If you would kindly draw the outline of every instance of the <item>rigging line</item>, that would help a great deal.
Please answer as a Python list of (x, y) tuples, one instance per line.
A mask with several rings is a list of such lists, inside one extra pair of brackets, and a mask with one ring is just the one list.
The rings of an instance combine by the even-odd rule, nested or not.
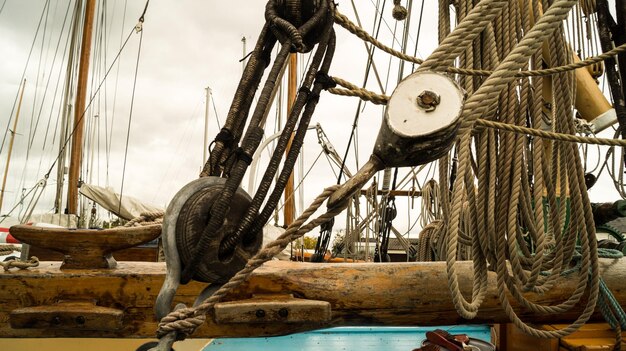
[[(369, 75), (370, 64), (373, 70), (378, 84), (383, 93), (386, 91), (383, 87), (379, 73), (375, 63), (373, 60), (373, 56), (375, 51), (375, 46), (370, 44), (369, 46), (365, 41), (364, 45), (368, 54), (368, 63), (367, 74)], [(361, 21), (358, 10), (355, 4), (354, 0), (351, 0), (352, 9), (353, 9), (356, 19), (358, 25), (361, 26)], [(378, 21), (378, 27), (376, 36), (377, 38), (380, 32), (380, 26), (382, 19), (382, 10), (380, 17)], [(377, 21), (375, 16), (374, 20), (373, 27), (376, 28)], [(386, 3), (386, 0), (383, 0), (383, 10)], [(367, 82), (367, 76), (366, 76), (364, 86)]]
[[(44, 92), (36, 121), (34, 128), (33, 137), (30, 141), (29, 148), (32, 148), (34, 141), (34, 137), (37, 131), (44, 105), (45, 99), (47, 95), (48, 89), (52, 76), (52, 72), (54, 68), (56, 62), (57, 56), (60, 46), (61, 40), (63, 37), (63, 32), (65, 28), (70, 9), (71, 1), (68, 4), (65, 15), (59, 35), (54, 53), (50, 71), (45, 87)], [(55, 90), (53, 97), (53, 102), (52, 109), (54, 109), (54, 102), (56, 99), (56, 94), (59, 80), (57, 76), (57, 82)], [(49, 118), (47, 130), (48, 129), (50, 124), (50, 120)], [(44, 140), (44, 143), (47, 138), (47, 131)], [(59, 77), (62, 70), (61, 68), (59, 71)], [(66, 39), (66, 47), (68, 42)], [(42, 148), (46, 145), (42, 145)], [(65, 56), (64, 52), (63, 59)]]
[[(410, 34), (410, 23), (411, 19), (412, 7), (413, 0), (408, 0), (408, 7), (407, 5), (408, 14), (406, 18), (403, 22), (404, 28), (403, 32), (402, 45), (400, 48), (401, 52), (405, 54), (407, 50), (408, 44), (408, 38)], [(404, 72), (404, 61), (400, 59), (400, 65), (398, 75), (398, 85), (403, 78)]]
[[(415, 48), (413, 56), (417, 58), (419, 40), (421, 32), (422, 21), (423, 17), (423, 12), (424, 8), (425, 0), (422, 0), (422, 4), (421, 4), (419, 20), (418, 25), (417, 33), (415, 43)], [(412, 72), (415, 71), (415, 63), (412, 63)]]
[[(143, 33), (143, 28), (140, 33), (140, 36), (138, 49), (135, 69), (133, 85), (131, 97), (129, 118), (126, 139), (124, 158), (122, 173), (121, 187), (120, 194), (120, 198), (118, 206), (118, 213), (120, 213), (123, 196), (124, 185), (127, 160), (128, 149), (130, 134), (134, 103), (139, 64), (142, 45)], [(141, 18), (143, 19), (143, 14)]]
[[(393, 57), (390, 56), (388, 59), (387, 72), (387, 74), (385, 82), (385, 92), (388, 88), (390, 78), (391, 64), (392, 66)], [(397, 35), (397, 31), (398, 21), (394, 24), (394, 30), (392, 34), (394, 38), (392, 42), (392, 49), (394, 48)], [(400, 48), (402, 49), (403, 46), (401, 44)], [(399, 65), (402, 65), (402, 62), (400, 62)], [(384, 111), (383, 109), (383, 113), (384, 115)]]
[(298, 184), (294, 189), (294, 190), (287, 199), (284, 200), (282, 205), (277, 210), (277, 211), (281, 211), (286, 203), (289, 202), (294, 195), (297, 189), (298, 190), (299, 189), (303, 182), (316, 164), (321, 156), (324, 152), (322, 149), (311, 166), (309, 168)]
[[(345, 166), (348, 156), (351, 145), (356, 133), (356, 129), (358, 125), (362, 103), (363, 101), (359, 100), (357, 108), (353, 122), (350, 136), (348, 142), (337, 178), (337, 184), (341, 184), (341, 179), (344, 173)], [(369, 51), (368, 60), (366, 67), (364, 80), (363, 87), (365, 87), (367, 83), (369, 77), (370, 69), (373, 65), (373, 55), (375, 48), (374, 46), (371, 46)], [(378, 26), (376, 29), (375, 38), (379, 37), (382, 20), (382, 14), (384, 10), (386, 4), (386, 0), (383, 1), (382, 9), (379, 13), (379, 17)], [(353, 0), (351, 2), (355, 13), (359, 22), (357, 10)], [(374, 26), (376, 26), (376, 17), (374, 20)], [(381, 84), (381, 90), (383, 90), (382, 85), (379, 80), (379, 84)], [(358, 163), (357, 166), (358, 169)]]
[[(31, 153), (31, 145), (36, 129), (33, 128), (33, 122), (35, 114), (38, 95), (38, 91), (36, 88), (33, 95), (33, 107), (31, 117), (29, 123), (29, 128), (27, 140), (27, 144), (29, 145), (26, 150), (26, 155), (19, 182), (19, 187), (24, 187), (26, 183), (27, 171)], [(45, 61), (44, 58), (44, 49), (46, 42), (46, 37), (48, 29), (48, 24), (51, 5), (46, 7), (45, 14), (46, 12), (43, 28), (39, 58), (36, 77), (35, 87), (39, 87), (39, 82), (45, 75), (45, 68), (48, 57), (48, 50), (46, 50)], [(42, 59), (44, 68), (42, 74)]]
[(8, 0), (4, 0), (4, 1), (0, 7), (0, 14), (2, 13), (7, 1)]
[[(35, 186), (32, 187), (27, 193), (23, 194), (17, 204), (6, 214), (0, 216), (0, 224), (13, 213), (13, 211), (23, 204), (24, 199), (32, 193), (38, 186), (40, 182), (41, 181), (38, 181)], [(25, 188), (21, 190), (24, 192)]]
[[(22, 82), (24, 78), (32, 55), (33, 51), (39, 32), (46, 8), (48, 5), (50, 0), (47, 0), (42, 11), (33, 41), (27, 58), (27, 61), (20, 79), (20, 82)], [(14, 111), (19, 97), (19, 87), (18, 91), (14, 100), (10, 115), (9, 121), (7, 123), (7, 127), (4, 134), (2, 142), (0, 145), (0, 156), (3, 150), (6, 139), (8, 132), (13, 116)]]
[[(110, 131), (105, 135), (105, 139), (106, 167), (106, 179), (105, 183), (109, 186), (109, 172), (110, 154), (112, 143), (112, 138), (113, 130), (115, 119), (115, 109), (117, 97), (117, 91), (119, 79), (120, 63), (119, 61), (117, 64), (115, 85), (113, 98), (113, 102), (110, 128), (108, 125), (108, 119), (105, 119), (105, 129)], [(127, 10), (127, 0), (125, 0), (122, 21), (122, 25), (120, 33), (120, 46), (123, 39), (123, 35), (125, 26), (125, 22)]]
[[(41, 44), (39, 60), (36, 77), (35, 87), (38, 88), (40, 79), (45, 75), (45, 66), (43, 74), (41, 73), (42, 61), (44, 58), (44, 48), (46, 41), (46, 36), (48, 28), (48, 22), (49, 18), (50, 6), (48, 6), (46, 11), (46, 15), (44, 23)], [(26, 162), (28, 162), (30, 150), (36, 129), (33, 132), (33, 122), (35, 118), (36, 105), (38, 96), (38, 89), (35, 89), (33, 97), (33, 105), (32, 114), (30, 120), (30, 127), (28, 135), (28, 146), (26, 156)], [(47, 62), (47, 51), (46, 52), (45, 58)], [(46, 93), (44, 90), (44, 97)], [(46, 62), (44, 61), (44, 67)], [(43, 98), (42, 103), (43, 105)]]
[(216, 107), (214, 100), (216, 99), (212, 98), (211, 101), (216, 118), (216, 120), (218, 128), (219, 129), (221, 130), (221, 124)]
[[(383, 7), (379, 12), (379, 10), (373, 2), (373, 0), (369, 0), (376, 9), (376, 11), (380, 18), (380, 21), (385, 24), (385, 25), (389, 31), (390, 34), (394, 33), (393, 32), (390, 25), (388, 23), (384, 18), (383, 16), (384, 10), (384, 4), (386, 3), (383, 3)], [(394, 41), (395, 41), (400, 45), (402, 44), (394, 37)]]
[[(123, 50), (127, 44), (134, 31), (135, 31), (135, 27), (133, 27), (119, 50), (110, 66), (105, 74), (103, 79), (98, 86), (94, 94), (97, 94), (106, 80), (113, 67), (120, 57)], [(56, 158), (51, 165), (50, 169), (47, 173), (48, 176), (58, 161), (61, 155), (65, 150), (67, 146), (76, 130), (76, 124), (67, 137), (59, 153)], [(79, 121), (83, 119), (87, 111), (95, 99), (95, 95), (94, 95), (93, 95), (78, 120)]]
[[(57, 77), (57, 82), (53, 96), (53, 100), (50, 114), (43, 143), (44, 146), (47, 142), (48, 137), (50, 124), (54, 111), (54, 106), (56, 102), (57, 94), (59, 86), (61, 83), (65, 83), (67, 77), (64, 78), (62, 82), (60, 76), (64, 69), (59, 69), (59, 73)], [(71, 33), (71, 29), (68, 30), (66, 41), (63, 52), (64, 53), (61, 62), (65, 62), (66, 55), (68, 52), (68, 46), (70, 41)], [(57, 114), (57, 118), (55, 122), (55, 128), (53, 134), (56, 134), (57, 126), (58, 126), (59, 116), (62, 110), (62, 103), (60, 103), (59, 108), (59, 113)], [(74, 18), (76, 9), (73, 10), (72, 17), (72, 22), (74, 22)], [(53, 137), (52, 143), (54, 143), (54, 139)], [(72, 26), (72, 24), (70, 24), (70, 29)], [(43, 145), (42, 148), (43, 151)]]

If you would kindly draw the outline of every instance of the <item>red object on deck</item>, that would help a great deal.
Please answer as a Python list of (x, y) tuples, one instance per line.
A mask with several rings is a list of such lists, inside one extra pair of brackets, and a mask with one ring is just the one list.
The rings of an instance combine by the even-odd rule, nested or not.
[[(0, 227), (0, 243), (2, 243), (2, 239), (4, 236), (4, 243), (9, 244), (19, 244), (20, 242), (12, 236), (9, 232), (9, 228)], [(4, 233), (6, 233), (6, 238), (4, 234)]]

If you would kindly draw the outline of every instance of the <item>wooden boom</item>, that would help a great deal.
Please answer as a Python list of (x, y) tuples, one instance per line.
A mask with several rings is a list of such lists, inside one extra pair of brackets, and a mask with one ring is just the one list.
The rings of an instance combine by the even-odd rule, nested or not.
[[(296, 262), (271, 261), (257, 270), (246, 283), (216, 307), (206, 324), (195, 333), (193, 337), (244, 337), (277, 335), (326, 327), (355, 325), (368, 326), (424, 326), (466, 323), (503, 323), (508, 321), (498, 301), (494, 273), (489, 274), (489, 291), (477, 318), (465, 321), (455, 312), (448, 289), (444, 262), (412, 263), (312, 264)], [(110, 270), (59, 270), (59, 262), (43, 262), (38, 268), (0, 273), (0, 337), (111, 337), (130, 338), (154, 336), (157, 323), (153, 314), (153, 305), (164, 278), (165, 265), (160, 263), (119, 262), (118, 268)], [(626, 268), (626, 261), (602, 259), (600, 265), (601, 275), (621, 305), (626, 304), (626, 280), (622, 278)], [(582, 310), (581, 305), (564, 314), (538, 315), (514, 306), (524, 321), (538, 323), (553, 323), (573, 321)], [(576, 282), (561, 278), (554, 288), (543, 296), (529, 294), (533, 301), (549, 304), (561, 302), (574, 290)], [(174, 303), (191, 304), (204, 285), (193, 282), (179, 288)], [(459, 262), (457, 268), (461, 290), (469, 297), (471, 291), (472, 262)], [(600, 314), (596, 313), (592, 319), (601, 320)]]

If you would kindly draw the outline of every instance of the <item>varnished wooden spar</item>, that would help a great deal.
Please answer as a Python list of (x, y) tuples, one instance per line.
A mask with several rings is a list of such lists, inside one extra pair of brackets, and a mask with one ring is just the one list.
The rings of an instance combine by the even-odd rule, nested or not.
[[(463, 323), (499, 323), (508, 321), (496, 296), (495, 274), (491, 273), (488, 295), (476, 319), (468, 321), (461, 319), (455, 311), (448, 290), (444, 263), (324, 264), (274, 261), (268, 263), (254, 273), (248, 282), (225, 300), (249, 300), (244, 303), (224, 302), (215, 307), (223, 324), (216, 323), (213, 314), (206, 324), (197, 331), (194, 337), (238, 337), (275, 335), (333, 326), (364, 325), (424, 326)], [(165, 266), (160, 263), (119, 262), (118, 268), (111, 270), (59, 270), (60, 263), (43, 262), (39, 268), (0, 274), (0, 337), (152, 337), (158, 324), (153, 315), (153, 305), (164, 278)], [(602, 259), (600, 265), (603, 278), (621, 305), (626, 304), (626, 281), (623, 277), (626, 267), (626, 261)], [(548, 294), (533, 297), (534, 301), (553, 304), (564, 300), (574, 289), (575, 281), (562, 279)], [(582, 311), (580, 306), (565, 314), (541, 316), (521, 310), (515, 306), (524, 320), (539, 323), (552, 323), (572, 321)], [(202, 288), (202, 284), (192, 283), (180, 287), (174, 302), (190, 305)], [(460, 262), (458, 266), (461, 290), (469, 297), (471, 291), (472, 266), (470, 262)], [(102, 307), (96, 311), (90, 309), (86, 302)], [(103, 325), (91, 319), (97, 314)], [(595, 314), (594, 319), (601, 320), (601, 315)]]

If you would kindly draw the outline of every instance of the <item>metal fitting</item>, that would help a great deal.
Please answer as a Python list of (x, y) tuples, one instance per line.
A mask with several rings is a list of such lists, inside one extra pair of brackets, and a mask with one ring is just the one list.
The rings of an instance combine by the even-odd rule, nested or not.
[(419, 94), (416, 99), (417, 104), (427, 112), (434, 111), (440, 103), (440, 96), (434, 92), (429, 90), (425, 90)]

